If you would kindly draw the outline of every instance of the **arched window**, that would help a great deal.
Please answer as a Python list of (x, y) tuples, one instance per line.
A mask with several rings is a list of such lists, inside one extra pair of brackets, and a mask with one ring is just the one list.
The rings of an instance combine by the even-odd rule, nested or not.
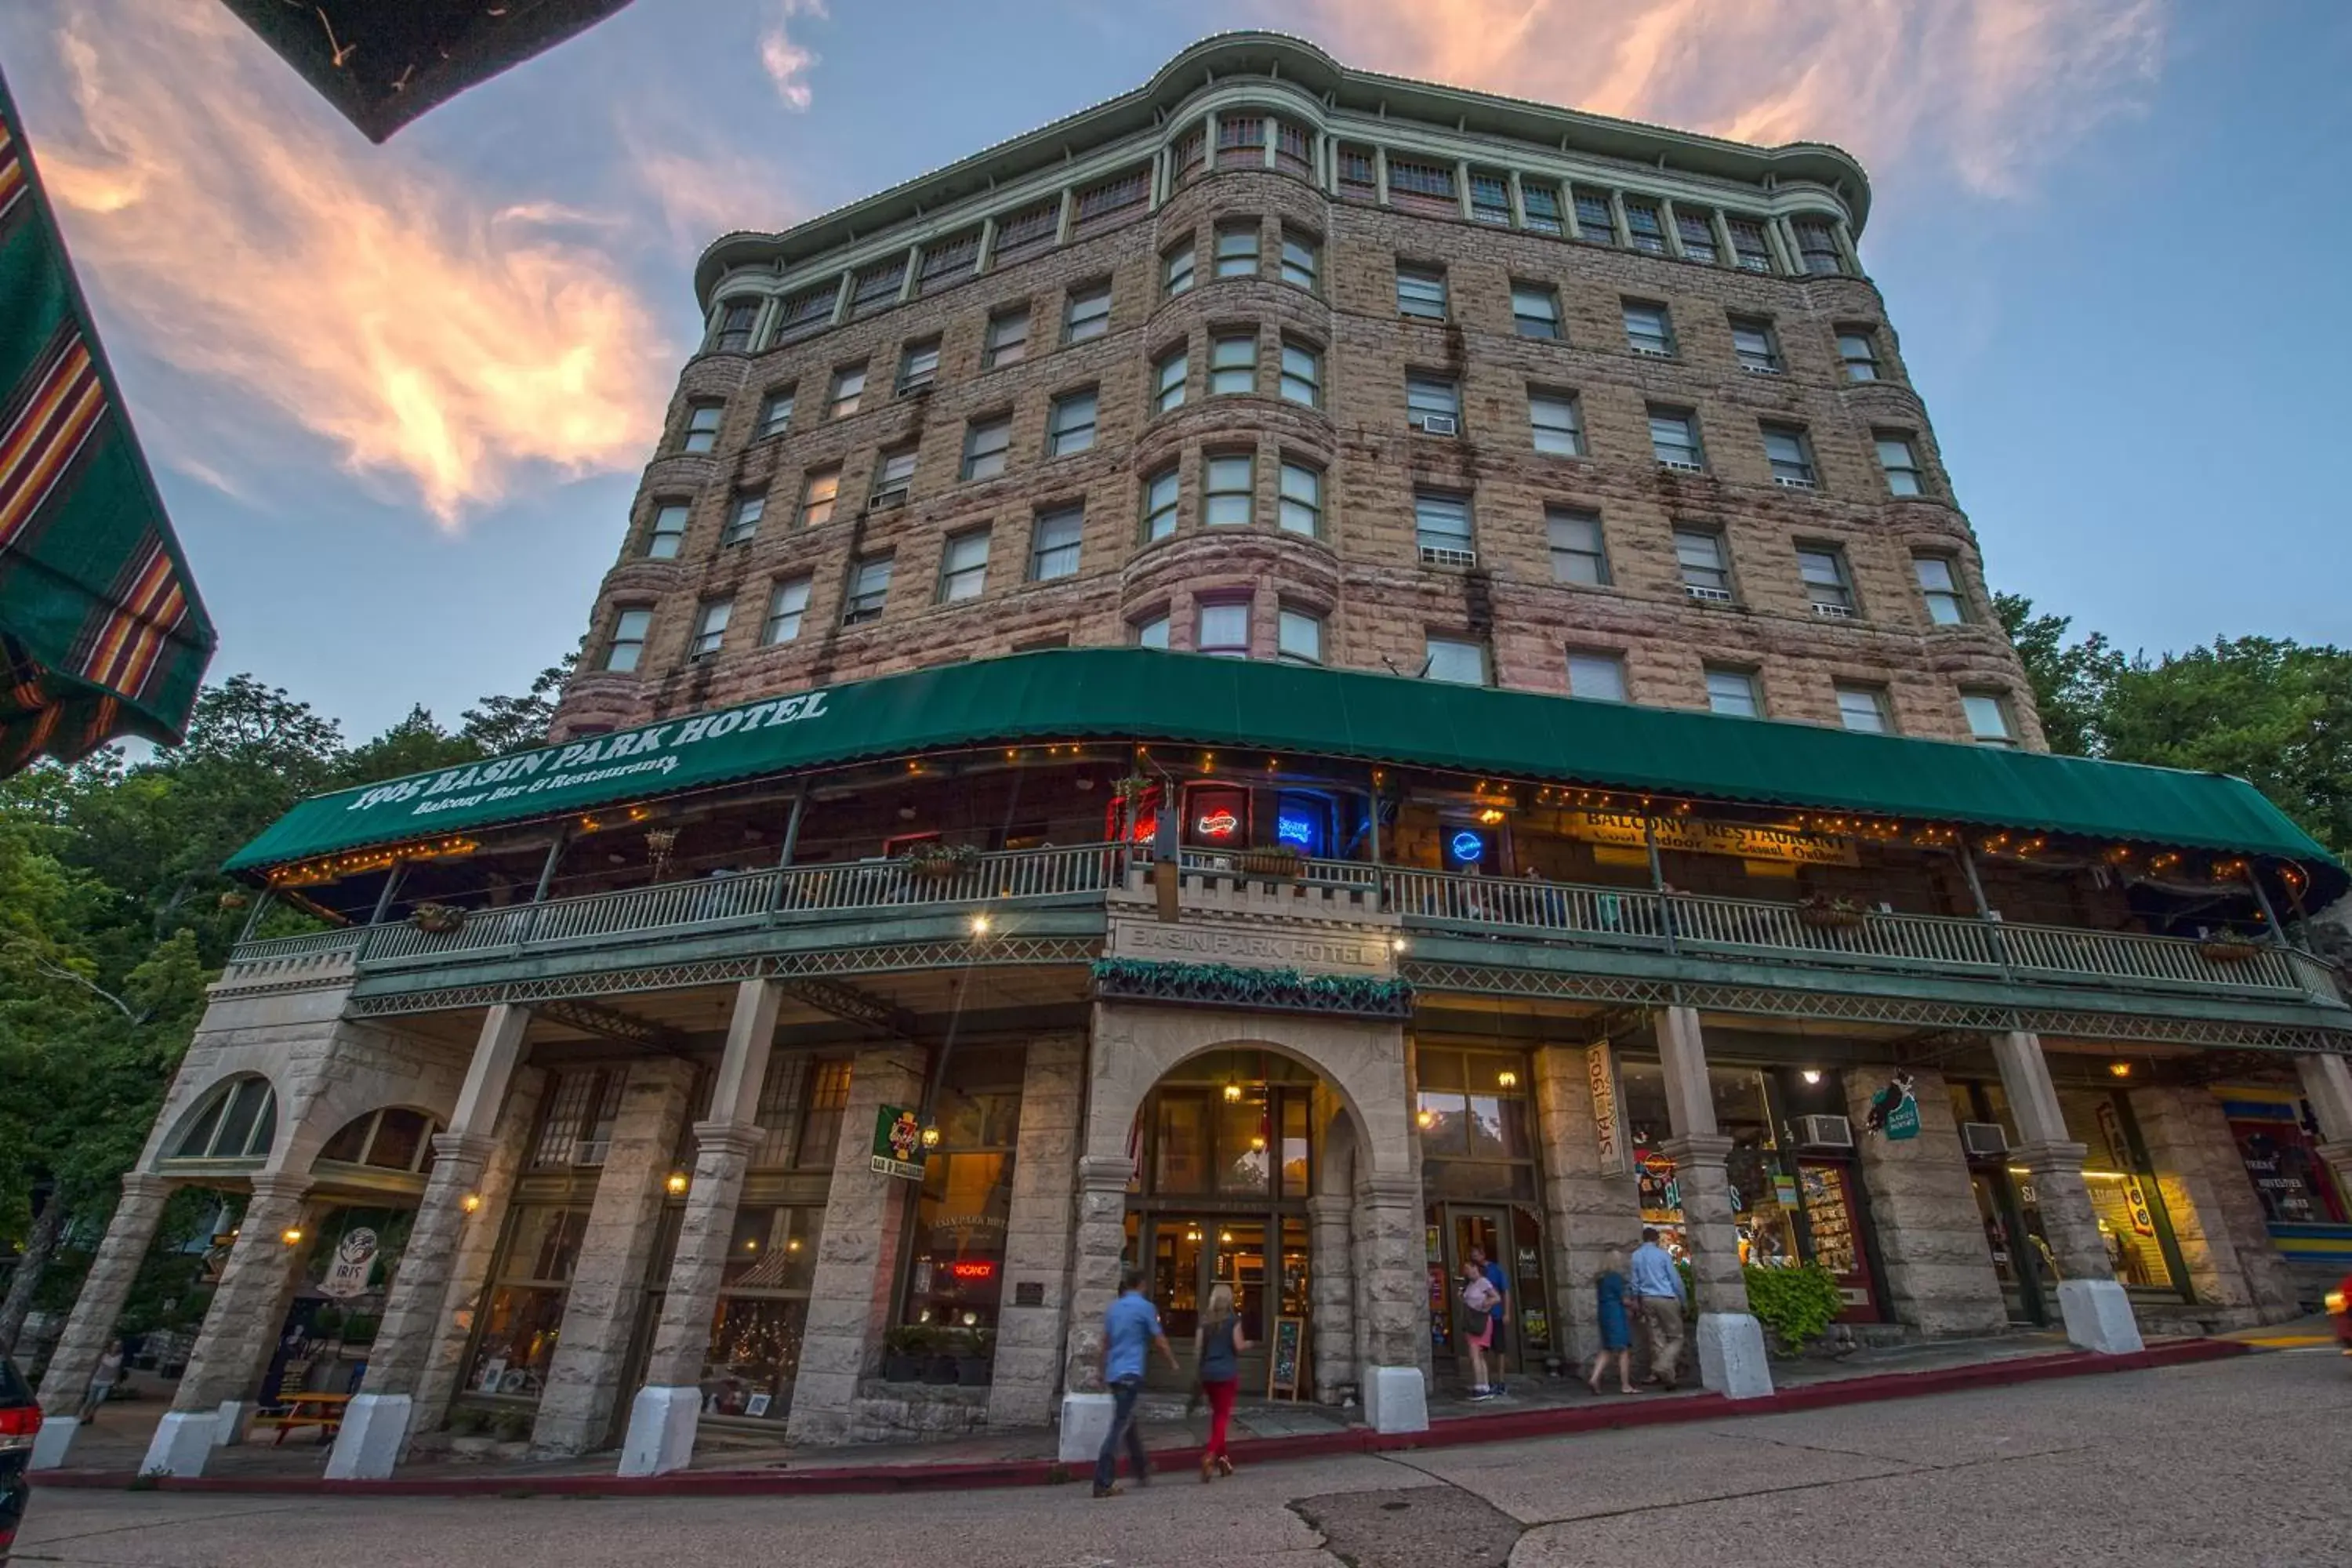
[(257, 1075), (231, 1079), (215, 1089), (165, 1158), (175, 1160), (252, 1160), (266, 1157), (276, 1134), (277, 1112), (274, 1090), (268, 1080)]
[(436, 1121), (420, 1111), (392, 1106), (365, 1114), (342, 1126), (321, 1148), (317, 1160), (404, 1173), (428, 1173), (433, 1163), (432, 1136), (442, 1129)]

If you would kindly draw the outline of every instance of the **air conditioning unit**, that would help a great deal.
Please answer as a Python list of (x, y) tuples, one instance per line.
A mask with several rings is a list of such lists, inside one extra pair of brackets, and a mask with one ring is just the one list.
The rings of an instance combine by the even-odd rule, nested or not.
[(1965, 1122), (1959, 1127), (1965, 1150), (1968, 1156), (1991, 1158), (2004, 1156), (2009, 1149), (2005, 1131), (2000, 1123)]
[(868, 504), (868, 512), (875, 512), (897, 509), (906, 504), (909, 493), (905, 488), (895, 488), (874, 495)]
[(1456, 416), (1435, 414), (1422, 414), (1414, 416), (1412, 423), (1414, 428), (1430, 435), (1450, 437), (1457, 436), (1459, 432), (1459, 421)]
[(928, 374), (902, 384), (897, 389), (897, 396), (904, 397), (927, 395), (933, 390), (934, 381), (931, 375)]
[(1851, 606), (1825, 602), (1815, 602), (1811, 608), (1817, 617), (1829, 619), (1850, 620), (1855, 618), (1857, 613)]
[(1672, 471), (1700, 474), (1706, 471), (1702, 464), (1676, 459), (1658, 458), (1659, 467)]
[(1420, 559), (1423, 563), (1441, 566), (1464, 568), (1475, 566), (1476, 560), (1475, 551), (1464, 549), (1423, 545), (1419, 547)]
[(1742, 368), (1749, 374), (1776, 376), (1782, 374), (1780, 367), (1777, 365), (1748, 363), (1743, 362)]
[(1700, 602), (1728, 605), (1735, 602), (1733, 594), (1729, 590), (1689, 584), (1685, 584), (1685, 593), (1687, 597)]
[(1775, 476), (1776, 483), (1784, 488), (1811, 490), (1819, 489), (1817, 482), (1814, 479), (1786, 476)]
[(1653, 347), (1634, 345), (1632, 351), (1637, 354), (1648, 357), (1669, 358), (1675, 357), (1671, 350)]
[(1802, 1146), (1819, 1148), (1853, 1148), (1852, 1122), (1848, 1117), (1838, 1115), (1809, 1115), (1795, 1118), (1793, 1121), (1796, 1142)]

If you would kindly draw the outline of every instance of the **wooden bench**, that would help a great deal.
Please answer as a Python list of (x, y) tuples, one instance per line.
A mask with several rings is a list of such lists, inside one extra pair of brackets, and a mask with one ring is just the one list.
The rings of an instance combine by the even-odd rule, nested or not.
[(303, 1393), (281, 1395), (277, 1410), (255, 1415), (251, 1423), (255, 1427), (276, 1428), (277, 1436), (272, 1447), (282, 1445), (289, 1431), (313, 1426), (320, 1428), (321, 1444), (331, 1440), (339, 1431), (343, 1414), (352, 1395), (345, 1394)]

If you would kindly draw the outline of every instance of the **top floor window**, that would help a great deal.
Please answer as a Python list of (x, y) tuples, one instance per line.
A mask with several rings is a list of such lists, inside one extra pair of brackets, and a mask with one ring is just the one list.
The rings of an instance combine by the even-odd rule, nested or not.
[(724, 410), (724, 404), (714, 401), (699, 401), (689, 405), (681, 449), (689, 453), (708, 453), (715, 449)]
[(1000, 220), (992, 257), (992, 266), (999, 267), (1039, 251), (1053, 244), (1058, 233), (1061, 206), (1060, 197), (1048, 197)]
[(858, 270), (854, 278), (850, 313), (854, 320), (874, 314), (897, 303), (905, 279), (906, 258), (903, 254)]
[(1206, 143), (1205, 130), (1196, 125), (1178, 137), (1172, 148), (1173, 177), (1175, 184), (1180, 188), (1200, 175), (1204, 165)]
[(1611, 200), (1607, 193), (1577, 186), (1572, 193), (1577, 237), (1589, 242), (1613, 246), (1616, 242), (1616, 231)]
[(1447, 318), (1447, 293), (1445, 275), (1443, 270), (1413, 267), (1400, 263), (1396, 271), (1396, 289), (1399, 312), (1404, 316), (1442, 321)]
[(1660, 212), (1656, 204), (1645, 199), (1626, 198), (1622, 204), (1629, 239), (1633, 248), (1652, 254), (1666, 254), (1668, 247)]
[(971, 276), (976, 268), (980, 238), (979, 231), (973, 230), (932, 243), (923, 250), (919, 277), (919, 292)]
[(712, 346), (715, 351), (724, 353), (745, 353), (751, 348), (753, 325), (758, 312), (758, 303), (749, 300), (732, 300), (722, 305)]
[(1523, 179), (1521, 198), (1525, 226), (1528, 231), (1558, 236), (1563, 232), (1558, 188), (1548, 183)]
[(1360, 146), (1343, 144), (1338, 153), (1339, 195), (1345, 200), (1371, 203), (1378, 199), (1379, 182), (1377, 154), (1370, 150)]
[(1729, 216), (1725, 223), (1731, 240), (1735, 260), (1741, 269), (1768, 274), (1773, 271), (1771, 254), (1763, 224), (1756, 219)]
[(837, 280), (805, 289), (785, 298), (779, 309), (778, 342), (782, 342), (810, 335), (830, 324), (838, 298)]
[(1441, 216), (1459, 216), (1461, 211), (1453, 165), (1390, 157), (1388, 167), (1388, 194), (1391, 205)]
[(1079, 226), (1103, 226), (1127, 214), (1139, 211), (1150, 203), (1150, 170), (1146, 164), (1098, 182), (1076, 193), (1074, 218)]
[(1217, 119), (1218, 146), (1218, 168), (1263, 168), (1267, 140), (1267, 121), (1263, 115), (1223, 113)]
[(1474, 170), (1470, 176), (1470, 192), (1473, 220), (1500, 226), (1509, 226), (1512, 222), (1512, 210), (1507, 177), (1500, 174)]
[(1676, 230), (1685, 259), (1711, 264), (1717, 260), (1717, 249), (1710, 216), (1703, 212), (1692, 212), (1677, 208), (1675, 215)]
[(1286, 120), (1276, 120), (1276, 166), (1279, 170), (1303, 179), (1313, 179), (1312, 135), (1306, 127)]
[(1800, 217), (1791, 222), (1803, 270), (1811, 274), (1832, 275), (1843, 272), (1845, 268), (1833, 224), (1826, 219)]

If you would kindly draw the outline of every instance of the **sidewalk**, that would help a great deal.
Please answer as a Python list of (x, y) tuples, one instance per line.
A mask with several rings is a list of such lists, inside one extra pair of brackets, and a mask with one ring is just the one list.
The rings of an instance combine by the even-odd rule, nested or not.
[[(1055, 1432), (1040, 1428), (940, 1443), (803, 1449), (705, 1444), (686, 1470), (654, 1478), (618, 1478), (614, 1453), (507, 1464), (428, 1460), (408, 1464), (390, 1481), (328, 1481), (321, 1477), (328, 1447), (303, 1433), (280, 1447), (246, 1443), (221, 1451), (205, 1478), (138, 1478), (148, 1439), (169, 1402), (162, 1397), (110, 1406), (100, 1426), (77, 1435), (71, 1468), (36, 1475), (36, 1486), (291, 1494), (585, 1496), (838, 1493), (1045, 1485), (1079, 1479), (1057, 1459)], [(1538, 1377), (1512, 1382), (1505, 1397), (1472, 1405), (1458, 1390), (1433, 1391), (1428, 1431), (1381, 1435), (1354, 1422), (1354, 1410), (1248, 1400), (1236, 1410), (1233, 1454), (1237, 1465), (1337, 1454), (1433, 1447), (1792, 1411), (2214, 1360), (2250, 1352), (2252, 1344), (2229, 1339), (2158, 1339), (2137, 1355), (2104, 1358), (2068, 1349), (2059, 1333), (2025, 1333), (1861, 1351), (1841, 1361), (1798, 1360), (1774, 1363), (1775, 1394), (1739, 1403), (1700, 1390), (1592, 1396), (1578, 1381)], [(1178, 1472), (1197, 1466), (1207, 1415), (1184, 1418), (1180, 1396), (1147, 1399), (1144, 1434), (1155, 1471)]]

